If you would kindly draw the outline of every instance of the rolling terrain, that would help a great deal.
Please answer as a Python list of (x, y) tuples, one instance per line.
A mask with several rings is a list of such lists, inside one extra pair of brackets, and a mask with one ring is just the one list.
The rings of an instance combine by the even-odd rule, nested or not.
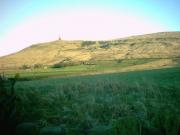
[(0, 101), (1, 105), (0, 112), (0, 117), (4, 119), (0, 123), (1, 132), (6, 132), (11, 131), (18, 135), (53, 135), (57, 134), (68, 135), (133, 135), (179, 135), (180, 131), (180, 102), (179, 98), (180, 94), (180, 32), (172, 32), (170, 33), (160, 33), (144, 35), (106, 41), (65, 41), (61, 40), (34, 45), (24, 49), (22, 51), (6, 56), (0, 58)]
[(141, 59), (139, 60), (146, 59), (152, 59), (143, 64), (142, 67), (153, 67), (174, 66), (179, 63), (180, 53), (180, 32), (163, 32), (161, 33), (149, 34), (145, 35), (135, 36), (119, 39), (110, 40), (106, 41), (71, 41), (59, 40), (51, 42), (45, 43), (36, 44), (22, 50), (16, 53), (5, 56), (0, 58), (0, 69), (18, 69), (24, 65), (28, 65), (30, 67), (37, 64), (45, 66), (51, 66), (55, 64), (62, 63), (69, 65), (74, 65), (87, 64), (91, 65), (97, 63), (102, 63), (106, 61), (111, 61), (118, 62), (124, 60)]

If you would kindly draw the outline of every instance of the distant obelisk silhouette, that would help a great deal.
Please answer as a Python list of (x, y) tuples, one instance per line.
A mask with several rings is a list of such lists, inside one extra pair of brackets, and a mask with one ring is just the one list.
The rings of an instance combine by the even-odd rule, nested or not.
[(59, 36), (59, 40), (61, 40), (61, 36)]

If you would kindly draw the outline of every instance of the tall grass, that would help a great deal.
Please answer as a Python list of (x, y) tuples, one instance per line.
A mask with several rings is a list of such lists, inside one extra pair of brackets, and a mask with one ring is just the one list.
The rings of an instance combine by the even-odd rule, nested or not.
[[(31, 122), (38, 126), (40, 134), (51, 134), (55, 133), (71, 135), (77, 134), (78, 135), (97, 135), (101, 134), (106, 135), (170, 135), (178, 135), (180, 131), (180, 87), (173, 84), (178, 84), (178, 82), (173, 82), (173, 78), (167, 83), (157, 82), (157, 79), (170, 79), (169, 72), (173, 72), (170, 69), (165, 72), (152, 72), (142, 73), (119, 74), (122, 78), (115, 75), (109, 75), (97, 76), (60, 79), (48, 79), (24, 82), (21, 82), (16, 85), (16, 92), (20, 99), (19, 103), (19, 107), (21, 118), (21, 122), (24, 123)], [(175, 80), (179, 81), (178, 71), (174, 76)]]

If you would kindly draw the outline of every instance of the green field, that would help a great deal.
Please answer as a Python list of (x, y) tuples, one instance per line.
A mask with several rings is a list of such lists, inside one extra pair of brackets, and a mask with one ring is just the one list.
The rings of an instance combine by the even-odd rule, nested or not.
[(59, 78), (49, 78), (37, 80), (25, 81), (18, 81), (15, 86), (15, 91), (18, 98), (17, 103), (17, 109), (19, 113), (19, 125), (17, 129), (18, 132), (26, 134), (30, 133), (44, 135), (54, 135), (58, 134), (69, 135), (97, 135), (101, 134), (106, 135), (178, 135), (180, 131), (180, 68), (171, 68), (141, 71), (118, 73), (97, 75), (93, 75)]
[[(157, 62), (162, 63), (163, 63), (163, 61), (171, 60), (166, 58), (165, 59), (155, 58), (142, 58), (140, 59), (133, 59), (113, 60), (108, 60), (90, 61), (85, 64), (79, 64), (70, 66), (66, 66), (58, 68), (47, 67), (46, 69), (42, 68), (33, 69), (35, 68), (29, 69), (0, 70), (0, 73), (4, 73), (7, 77), (12, 77), (17, 73), (19, 74), (21, 79), (36, 79), (43, 78), (56, 77), (75, 76), (86, 75), (95, 74), (114, 73), (119, 72), (123, 72), (139, 70), (143, 70), (160, 68), (172, 67), (169, 65), (164, 65), (156, 66)], [(177, 58), (172, 60), (175, 62), (178, 64), (175, 66), (179, 66), (179, 59)], [(150, 64), (145, 67), (146, 64)]]

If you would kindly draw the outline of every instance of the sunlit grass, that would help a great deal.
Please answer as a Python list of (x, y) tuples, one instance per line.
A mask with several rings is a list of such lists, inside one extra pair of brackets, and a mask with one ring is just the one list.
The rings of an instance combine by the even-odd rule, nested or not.
[(93, 74), (111, 73), (120, 72), (124, 72), (140, 70), (144, 70), (157, 68), (161, 68), (168, 67), (168, 63), (167, 65), (163, 65), (163, 63), (171, 62), (171, 60), (169, 59), (162, 59), (150, 58), (148, 58), (143, 59), (134, 59), (114, 60), (107, 60), (91, 61), (85, 64), (80, 64), (69, 66), (62, 67), (58, 68), (47, 67), (46, 69), (42, 68), (33, 69), (35, 68), (27, 69), (11, 70), (5, 70), (4, 73), (6, 76), (10, 77), (14, 76), (15, 73), (19, 73), (20, 74), (20, 78), (33, 79), (43, 78), (50, 77), (56, 77), (75, 76)]

